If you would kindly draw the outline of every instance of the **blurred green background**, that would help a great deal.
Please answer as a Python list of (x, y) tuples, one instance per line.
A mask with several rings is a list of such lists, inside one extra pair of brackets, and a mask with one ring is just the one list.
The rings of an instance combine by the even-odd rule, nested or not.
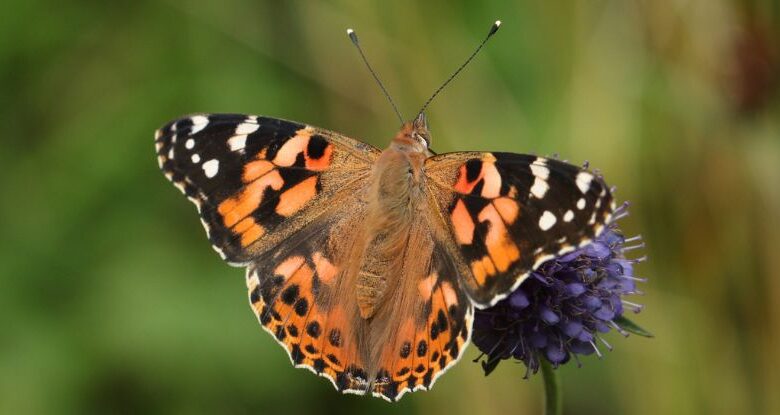
[(780, 4), (776, 1), (681, 0), (467, 2), (463, 1), (325, 2), (192, 1), (78, 2), (5, 0), (0, 8), (0, 222), (0, 413), (360, 413), (537, 414), (543, 403), (540, 376), (522, 381), (523, 366), (507, 363), (486, 379), (474, 359), (475, 348), (429, 392), (409, 394), (398, 404), (336, 393), (327, 381), (292, 368), (285, 353), (259, 327), (247, 304), (242, 270), (226, 267), (209, 246), (193, 207), (158, 172), (151, 133), (167, 120), (192, 112), (239, 112), (282, 117), (332, 129), (384, 147), (399, 125), (344, 33), (347, 26), (355, 28), (369, 57), (406, 116), (411, 116), (437, 85), (459, 65), (498, 17), (505, 24), (474, 63), (435, 101), (428, 112), (436, 151), (497, 150), (559, 155), (574, 162), (591, 161), (618, 190), (618, 198), (632, 201), (631, 216), (620, 223), (628, 235), (642, 233), (650, 261), (638, 267), (638, 274), (650, 278), (641, 301), (647, 308), (634, 319), (657, 335), (655, 339), (608, 337), (616, 349), (601, 360), (587, 357), (583, 368), (562, 367), (566, 414), (780, 414), (780, 214)]

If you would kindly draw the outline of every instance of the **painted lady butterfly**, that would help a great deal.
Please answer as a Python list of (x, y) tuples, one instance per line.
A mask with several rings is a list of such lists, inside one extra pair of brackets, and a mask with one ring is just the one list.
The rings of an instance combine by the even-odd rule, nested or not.
[(587, 243), (602, 231), (615, 209), (611, 193), (600, 176), (558, 160), (520, 154), (489, 152), (460, 152), (432, 155), (425, 117), (422, 112), (414, 121), (404, 123), (385, 151), (334, 132), (294, 122), (258, 116), (220, 114), (194, 115), (170, 122), (154, 134), (160, 169), (197, 207), (213, 248), (231, 265), (245, 267), (250, 303), (262, 326), (286, 349), (293, 364), (328, 378), (340, 392), (367, 393), (393, 401), (408, 391), (427, 389), (461, 357), (470, 337), (474, 307), (485, 308), (505, 297), (544, 261)]

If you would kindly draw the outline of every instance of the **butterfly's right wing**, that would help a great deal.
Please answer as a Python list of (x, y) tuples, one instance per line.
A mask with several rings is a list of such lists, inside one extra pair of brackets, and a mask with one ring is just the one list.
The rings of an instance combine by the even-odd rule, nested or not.
[(457, 267), (448, 253), (436, 240), (434, 233), (426, 221), (420, 221), (418, 226), (424, 230), (425, 236), (416, 240), (412, 247), (406, 254), (410, 259), (407, 264), (427, 264), (422, 267), (412, 267), (404, 277), (412, 282), (398, 292), (399, 297), (390, 300), (398, 306), (390, 308), (391, 335), (381, 346), (379, 368), (373, 388), (373, 395), (391, 401), (396, 401), (408, 392), (431, 389), (439, 377), (456, 364), (463, 355), (470, 339), (474, 312), (474, 308), (466, 293), (458, 276)]
[(582, 168), (558, 160), (511, 153), (460, 152), (437, 155), (427, 159), (425, 165), (429, 191), (434, 203), (439, 222), (450, 236), (443, 239), (448, 251), (458, 265), (458, 273), (471, 299), (480, 307), (492, 305), (504, 298), (544, 261), (572, 250), (589, 242), (601, 233), (612, 216), (614, 204), (609, 188), (599, 176)]

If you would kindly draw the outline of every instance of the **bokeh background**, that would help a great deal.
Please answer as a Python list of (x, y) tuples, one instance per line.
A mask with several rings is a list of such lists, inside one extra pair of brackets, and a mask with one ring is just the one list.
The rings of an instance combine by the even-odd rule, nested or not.
[(435, 150), (497, 150), (559, 155), (574, 162), (591, 161), (618, 190), (618, 198), (632, 201), (631, 216), (621, 222), (627, 235), (643, 234), (649, 259), (637, 272), (650, 280), (636, 321), (656, 335), (655, 339), (608, 337), (616, 349), (602, 360), (587, 358), (582, 368), (562, 367), (566, 414), (780, 414), (780, 262), (780, 5), (778, 1), (674, 0), (513, 1), (509, 2), (426, 1), (362, 2), (191, 1), (79, 2), (4, 0), (0, 12), (0, 413), (360, 413), (537, 414), (543, 406), (541, 378), (523, 379), (524, 367), (507, 362), (486, 378), (472, 360), (479, 353), (474, 349), (430, 391), (408, 395), (398, 404), (336, 393), (326, 381), (291, 367), (285, 353), (259, 327), (247, 304), (242, 270), (226, 267), (209, 246), (193, 207), (159, 174), (151, 132), (168, 120), (192, 112), (238, 112), (276, 116), (333, 129), (383, 148), (399, 123), (345, 35), (346, 27), (355, 28), (369, 57), (406, 116), (411, 116), (437, 85), (459, 65), (498, 17), (505, 23), (481, 55), (429, 108)]

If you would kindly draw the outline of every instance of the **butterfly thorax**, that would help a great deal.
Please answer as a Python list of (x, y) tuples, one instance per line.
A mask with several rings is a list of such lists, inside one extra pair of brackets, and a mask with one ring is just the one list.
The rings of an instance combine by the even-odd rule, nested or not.
[(362, 264), (357, 276), (356, 295), (361, 317), (367, 319), (373, 316), (377, 309), (386, 298), (386, 293), (391, 292), (396, 287), (403, 272), (404, 249), (409, 246), (410, 228), (415, 217), (419, 217), (419, 210), (424, 206), (425, 198), (423, 190), (423, 167), (426, 157), (427, 145), (416, 132), (414, 123), (405, 123), (388, 148), (384, 150), (374, 166), (368, 197), (368, 212), (364, 230), (364, 252)]

